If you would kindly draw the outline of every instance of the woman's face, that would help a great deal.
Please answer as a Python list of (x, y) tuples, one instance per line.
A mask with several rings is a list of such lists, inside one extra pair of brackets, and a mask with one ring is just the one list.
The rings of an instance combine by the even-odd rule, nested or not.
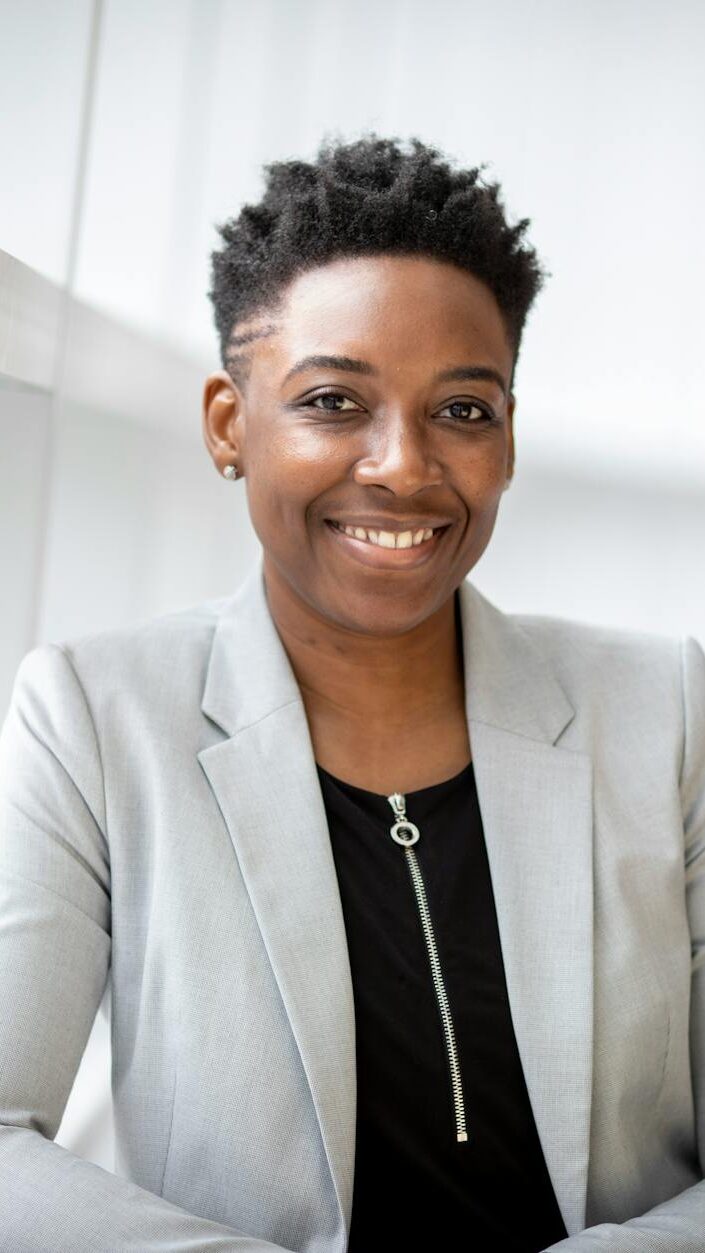
[[(243, 473), (251, 519), (264, 551), (265, 577), (276, 578), (322, 618), (365, 634), (396, 634), (412, 628), (439, 609), (482, 555), (492, 534), (501, 496), (513, 472), (513, 397), (508, 390), (514, 357), (495, 298), (484, 283), (452, 264), (424, 257), (387, 255), (337, 260), (303, 273), (292, 282), (275, 317), (259, 317), (236, 332), (263, 331), (248, 344), (253, 366), (244, 392), (221, 371), (207, 379), (204, 397), (204, 434), (218, 469), (235, 460)], [(433, 537), (410, 547), (387, 547), (398, 533), (434, 528)], [(351, 537), (337, 528), (343, 525), (394, 533), (375, 545), (374, 538)]]

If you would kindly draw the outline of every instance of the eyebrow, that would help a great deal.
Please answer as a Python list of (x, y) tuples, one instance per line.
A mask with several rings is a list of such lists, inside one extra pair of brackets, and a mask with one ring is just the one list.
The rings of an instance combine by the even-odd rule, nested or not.
[[(310, 355), (297, 362), (288, 372), (283, 383), (288, 382), (291, 377), (306, 370), (316, 368), (331, 369), (371, 376), (378, 376), (379, 372), (370, 362), (345, 356), (329, 355)], [(482, 380), (496, 383), (502, 391), (503, 395), (507, 395), (507, 385), (501, 374), (494, 367), (479, 365), (462, 365), (439, 372), (435, 377), (435, 381), (442, 382), (473, 380)]]

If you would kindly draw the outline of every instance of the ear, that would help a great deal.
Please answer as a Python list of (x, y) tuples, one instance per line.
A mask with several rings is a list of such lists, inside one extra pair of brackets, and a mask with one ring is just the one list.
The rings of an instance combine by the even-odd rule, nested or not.
[(242, 460), (243, 450), (242, 425), (243, 397), (227, 371), (220, 370), (208, 376), (204, 385), (202, 415), (202, 427), (204, 440), (218, 472), (221, 476), (227, 464), (236, 464), (242, 473)]
[(516, 402), (515, 394), (510, 391), (507, 407), (508, 441), (508, 448), (506, 478), (503, 490), (507, 490), (511, 484), (514, 472), (515, 454), (513, 419)]

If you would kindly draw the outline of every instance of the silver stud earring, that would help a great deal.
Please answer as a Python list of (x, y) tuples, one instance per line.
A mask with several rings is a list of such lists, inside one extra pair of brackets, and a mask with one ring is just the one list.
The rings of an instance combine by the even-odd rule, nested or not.
[(234, 480), (238, 478), (241, 473), (235, 465), (230, 464), (225, 466), (222, 475), (228, 479)]

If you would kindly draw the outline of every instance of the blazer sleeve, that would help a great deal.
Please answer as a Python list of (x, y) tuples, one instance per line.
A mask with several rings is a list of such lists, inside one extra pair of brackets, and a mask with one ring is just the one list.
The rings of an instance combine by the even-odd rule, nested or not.
[(101, 760), (90, 711), (66, 651), (56, 644), (38, 645), (20, 663), (0, 737), (0, 1168), (0, 1252), (7, 1253), (95, 1253), (99, 1250), (137, 1250), (141, 1253), (234, 1250), (246, 1253), (282, 1248), (191, 1213), (53, 1143), (108, 979), (111, 951), (110, 864)]
[[(684, 637), (680, 643), (683, 714), (683, 751), (680, 785), (684, 838), (684, 880), (691, 944), (690, 1049), (696, 1134), (701, 1172), (705, 1177), (705, 652), (693, 637)], [(544, 1253), (560, 1250), (566, 1253), (593, 1253), (607, 1249), (614, 1253), (702, 1253), (705, 1248), (705, 1183), (705, 1179), (644, 1213), (621, 1224), (607, 1223), (599, 1224), (549, 1246)]]

